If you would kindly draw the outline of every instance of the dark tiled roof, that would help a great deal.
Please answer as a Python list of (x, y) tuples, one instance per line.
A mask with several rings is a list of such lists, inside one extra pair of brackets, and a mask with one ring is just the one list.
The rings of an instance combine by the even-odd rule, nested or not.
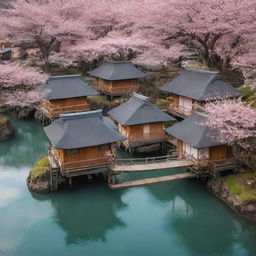
[(176, 138), (186, 143), (195, 148), (205, 148), (221, 145), (224, 143), (219, 142), (214, 139), (214, 135), (216, 135), (216, 130), (211, 130), (207, 127), (203, 125), (202, 124), (207, 120), (207, 116), (206, 114), (197, 112), (190, 117), (187, 118), (179, 123), (176, 124), (166, 129), (166, 132)]
[(213, 100), (225, 98), (238, 97), (242, 96), (241, 93), (229, 84), (221, 80), (220, 76), (218, 72), (215, 72), (189, 69), (184, 71), (177, 77), (173, 80), (167, 84), (159, 88), (163, 91), (179, 95), (190, 98), (195, 100), (202, 101)]
[(133, 125), (138, 124), (149, 123), (169, 121), (174, 121), (175, 119), (167, 114), (160, 110), (152, 104), (150, 103), (149, 98), (134, 92), (133, 95), (128, 101), (117, 107), (108, 112), (109, 115), (115, 120), (119, 123), (123, 124), (124, 125)]
[(107, 80), (113, 81), (115, 80), (119, 80), (136, 79), (145, 77), (147, 75), (139, 70), (134, 66), (132, 62), (126, 61), (105, 61), (104, 63), (97, 68), (89, 72), (88, 73), (92, 76)]
[(73, 98), (77, 97), (90, 96), (98, 95), (98, 92), (95, 90), (87, 83), (82, 79), (81, 75), (66, 75), (62, 76), (50, 76), (46, 82), (46, 83), (41, 86), (39, 90), (44, 92), (45, 90), (46, 94), (45, 98), (49, 100), (60, 99)]
[(115, 126), (110, 120), (102, 116), (101, 110), (96, 110), (98, 111), (93, 111), (77, 113), (67, 114), (61, 114), (59, 119), (55, 121), (44, 129), (51, 143), (55, 148), (62, 149), (67, 149), (88, 147), (107, 144), (112, 143), (119, 141), (125, 140), (126, 138), (120, 135)]
[(12, 51), (12, 48), (5, 48), (1, 50), (0, 49), (0, 54), (10, 52)]

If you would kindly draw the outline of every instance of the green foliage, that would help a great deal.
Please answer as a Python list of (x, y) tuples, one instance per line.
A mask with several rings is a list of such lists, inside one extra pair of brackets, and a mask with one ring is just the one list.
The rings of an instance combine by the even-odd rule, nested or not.
[(232, 196), (238, 196), (241, 202), (244, 202), (250, 200), (256, 200), (256, 188), (250, 188), (246, 183), (247, 180), (252, 179), (256, 180), (256, 173), (255, 173), (247, 172), (249, 173), (237, 174), (229, 175), (221, 178), (224, 183), (229, 189)]
[(247, 102), (252, 106), (250, 107), (256, 108), (256, 94), (252, 94), (252, 95), (248, 97)]
[(71, 67), (67, 68), (63, 68), (55, 66), (56, 67), (51, 67), (50, 70), (50, 74), (53, 75), (57, 76), (58, 75), (72, 75), (81, 74), (81, 71), (77, 68)]
[(38, 161), (36, 163), (34, 167), (32, 168), (31, 173), (32, 178), (34, 178), (39, 175), (42, 171), (44, 171), (48, 169), (49, 171), (50, 167), (50, 164), (48, 158), (49, 157), (44, 157), (42, 158)]
[(97, 96), (92, 96), (88, 97), (89, 101), (92, 103), (101, 104), (110, 105), (111, 103), (106, 97), (99, 95)]
[(254, 95), (254, 94), (251, 89), (250, 87), (243, 87), (239, 89), (242, 94), (244, 94), (244, 95), (247, 99), (252, 96)]
[(168, 104), (169, 100), (167, 99), (158, 99), (156, 104), (160, 106), (164, 106)]

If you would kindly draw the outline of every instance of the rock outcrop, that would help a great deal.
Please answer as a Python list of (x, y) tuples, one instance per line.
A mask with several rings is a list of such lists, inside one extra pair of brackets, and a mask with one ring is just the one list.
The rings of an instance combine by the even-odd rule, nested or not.
[(1, 141), (5, 140), (9, 138), (14, 134), (14, 130), (11, 124), (11, 123), (7, 117), (0, 116), (0, 141)]
[(256, 174), (247, 172), (243, 174), (234, 174), (219, 178), (210, 180), (208, 181), (207, 186), (210, 191), (219, 198), (240, 215), (252, 220), (256, 222)]
[(49, 162), (47, 157), (44, 157), (37, 162), (30, 172), (28, 177), (27, 180), (27, 185), (29, 189), (30, 190), (34, 192), (44, 193), (45, 192), (50, 192), (51, 188), (50, 183), (50, 167)]
[[(239, 171), (242, 172), (246, 172), (248, 169), (254, 172), (256, 172), (256, 151), (251, 148), (250, 150), (246, 150), (240, 146), (238, 145), (237, 145), (233, 147), (233, 152), (235, 157), (238, 161), (239, 165)], [(256, 138), (251, 138), (250, 144), (253, 145), (253, 144), (256, 145)]]

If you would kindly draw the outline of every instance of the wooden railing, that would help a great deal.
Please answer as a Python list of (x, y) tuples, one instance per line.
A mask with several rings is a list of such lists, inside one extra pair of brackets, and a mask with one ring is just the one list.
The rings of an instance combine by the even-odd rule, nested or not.
[(125, 142), (132, 143), (141, 142), (145, 141), (149, 141), (160, 140), (165, 139), (165, 135), (164, 131), (162, 132), (154, 133), (136, 134), (132, 134), (128, 136), (128, 140)]
[(54, 158), (54, 159), (58, 164), (60, 168), (61, 171), (63, 171), (79, 169), (97, 166), (107, 165), (111, 165), (115, 160), (115, 158), (111, 151), (107, 151), (103, 157), (89, 159), (76, 161), (68, 162), (62, 162), (54, 148), (50, 146), (48, 152), (49, 150), (49, 155)]
[(222, 171), (234, 169), (236, 167), (237, 161), (236, 162), (235, 158), (229, 158), (225, 159), (212, 161), (209, 161), (209, 169), (210, 171), (215, 173), (216, 172), (220, 172)]
[(63, 163), (61, 165), (61, 171), (72, 170), (85, 168), (90, 167), (106, 165), (111, 164), (113, 160), (112, 159), (112, 158), (108, 156), (104, 156), (104, 157), (90, 159), (78, 161)]
[(188, 109), (182, 106), (175, 104), (172, 102), (171, 101), (168, 107), (168, 110), (171, 111), (175, 112), (184, 116), (191, 116), (195, 110), (194, 108), (192, 109)]
[(167, 162), (173, 160), (177, 160), (178, 158), (178, 156), (175, 150), (171, 152), (170, 151), (169, 155), (162, 156), (156, 157), (137, 158), (127, 159), (116, 159), (115, 162), (116, 165), (130, 165), (143, 164), (156, 163)]
[(59, 116), (57, 115), (62, 114), (76, 112), (86, 111), (90, 110), (90, 104), (88, 103), (81, 104), (77, 105), (73, 105), (64, 107), (54, 107), (54, 105), (50, 103), (46, 102), (43, 105), (43, 111), (45, 112), (52, 117)]
[(198, 159), (189, 154), (186, 153), (181, 151), (182, 150), (177, 149), (177, 154), (182, 158), (193, 161), (198, 168), (201, 168), (208, 167), (210, 172), (217, 172), (225, 170), (229, 170), (235, 168), (236, 164), (236, 160), (233, 158), (229, 158), (218, 160), (210, 160), (209, 157), (203, 156), (200, 157), (200, 159)]

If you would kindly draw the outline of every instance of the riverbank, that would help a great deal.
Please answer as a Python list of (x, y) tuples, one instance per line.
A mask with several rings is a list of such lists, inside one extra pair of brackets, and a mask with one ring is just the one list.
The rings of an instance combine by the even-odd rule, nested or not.
[(30, 191), (42, 193), (51, 191), (50, 184), (50, 166), (49, 162), (48, 157), (44, 157), (39, 160), (36, 163), (29, 173), (29, 175), (27, 178), (27, 185)]
[(240, 215), (256, 222), (256, 173), (250, 172), (245, 173), (233, 174), (222, 177), (219, 177), (215, 179), (208, 181), (207, 186), (210, 191), (216, 196), (227, 204), (233, 210)]

